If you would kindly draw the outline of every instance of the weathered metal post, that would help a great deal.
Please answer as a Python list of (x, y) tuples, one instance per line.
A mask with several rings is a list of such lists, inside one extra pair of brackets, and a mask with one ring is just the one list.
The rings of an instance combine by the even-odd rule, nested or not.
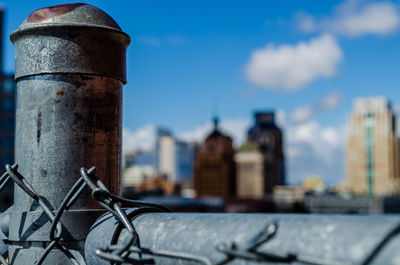
[[(121, 138), (121, 100), (122, 86), (126, 81), (125, 67), (126, 51), (130, 39), (110, 16), (94, 6), (83, 4), (67, 4), (39, 9), (30, 14), (18, 29), (10, 35), (15, 47), (15, 79), (17, 83), (16, 138), (15, 149), (15, 159), (19, 166), (18, 170), (53, 211), (57, 211), (63, 199), (79, 177), (79, 171), (82, 166), (97, 165), (97, 172), (112, 193), (119, 193), (120, 156)], [(35, 264), (49, 243), (49, 230), (51, 224), (33, 199), (16, 184), (13, 208), (10, 212), (9, 245), (9, 260), (11, 264)], [(61, 218), (65, 232), (60, 242), (68, 250), (66, 254), (58, 248), (53, 248), (43, 264), (71, 264), (72, 255), (77, 262), (83, 264), (83, 247), (85, 238), (89, 228), (102, 211), (90, 196), (90, 192), (86, 191)]]

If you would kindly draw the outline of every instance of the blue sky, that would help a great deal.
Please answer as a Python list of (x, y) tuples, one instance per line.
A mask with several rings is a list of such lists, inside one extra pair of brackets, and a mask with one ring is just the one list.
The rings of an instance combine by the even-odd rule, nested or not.
[[(251, 123), (253, 110), (276, 110), (279, 124), (285, 132), (285, 146), (289, 184), (299, 183), (308, 175), (319, 175), (329, 184), (339, 183), (345, 176), (344, 152), (347, 119), (352, 107), (352, 100), (357, 97), (383, 96), (388, 97), (396, 108), (400, 102), (400, 41), (399, 37), (400, 17), (399, 1), (381, 1), (224, 1), (85, 1), (102, 9), (112, 16), (133, 40), (127, 54), (128, 72), (128, 83), (124, 88), (124, 106), (123, 117), (125, 150), (148, 148), (154, 140), (155, 128), (161, 126), (171, 129), (177, 137), (187, 140), (201, 140), (210, 128), (210, 118), (216, 113), (221, 117), (223, 130), (235, 138), (238, 145), (244, 141), (246, 129)], [(6, 8), (5, 32), (7, 36), (35, 9), (61, 3), (57, 1), (11, 1), (3, 1)], [(12, 43), (7, 41), (5, 47), (5, 71), (12, 72), (14, 67)]]

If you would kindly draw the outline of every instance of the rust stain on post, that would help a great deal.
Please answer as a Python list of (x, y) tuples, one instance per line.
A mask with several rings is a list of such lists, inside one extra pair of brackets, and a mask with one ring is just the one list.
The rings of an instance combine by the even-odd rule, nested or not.
[(39, 9), (30, 14), (27, 19), (27, 22), (33, 23), (40, 22), (47, 20), (55, 16), (58, 16), (69, 12), (77, 7), (87, 4), (81, 3), (72, 3), (74, 4), (69, 4), (57, 5), (49, 7)]

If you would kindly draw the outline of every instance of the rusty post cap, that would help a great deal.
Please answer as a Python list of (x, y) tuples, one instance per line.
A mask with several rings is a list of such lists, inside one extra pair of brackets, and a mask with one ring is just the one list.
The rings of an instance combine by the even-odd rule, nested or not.
[(41, 27), (58, 26), (67, 26), (74, 25), (79, 26), (101, 27), (122, 32), (122, 30), (112, 17), (103, 11), (95, 6), (83, 3), (72, 3), (70, 4), (64, 4), (41, 8), (34, 11), (27, 17), (16, 31), (11, 34), (11, 38), (13, 38), (14, 33), (28, 29)]
[(119, 79), (126, 84), (126, 48), (130, 43), (130, 38), (109, 15), (100, 9), (92, 5), (81, 3), (72, 3), (37, 9), (26, 18), (17, 30), (9, 36), (16, 48), (16, 65), (15, 79), (39, 74), (60, 73), (77, 73), (102, 75)]

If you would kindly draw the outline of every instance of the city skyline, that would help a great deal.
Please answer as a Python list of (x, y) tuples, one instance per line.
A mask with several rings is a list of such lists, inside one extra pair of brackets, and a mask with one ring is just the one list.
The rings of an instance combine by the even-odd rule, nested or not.
[[(396, 91), (400, 83), (400, 77), (397, 71), (400, 62), (399, 13), (398, 1), (318, 1), (288, 1), (284, 4), (259, 1), (243, 2), (222, 2), (203, 1), (199, 3), (180, 1), (165, 3), (158, 1), (123, 1), (118, 4), (104, 0), (100, 1), (85, 1), (105, 10), (118, 21), (122, 29), (132, 37), (132, 45), (128, 50), (128, 83), (124, 89), (123, 120), (125, 131), (125, 149), (136, 148), (151, 141), (152, 133), (158, 126), (170, 128), (178, 138), (200, 140), (211, 128), (210, 118), (216, 114), (221, 118), (221, 128), (233, 137), (237, 146), (244, 142), (246, 130), (250, 126), (253, 110), (277, 110), (277, 124), (283, 129), (287, 156), (287, 179), (289, 184), (300, 183), (306, 175), (320, 175), (328, 185), (339, 184), (345, 177), (344, 153), (345, 141), (345, 130), (353, 99), (357, 97), (374, 96), (383, 96), (391, 99), (395, 111), (399, 111), (400, 91)], [(5, 41), (31, 11), (41, 6), (61, 4), (57, 1), (32, 1), (22, 4), (14, 1), (3, 1), (6, 11)], [(5, 42), (5, 71), (11, 73), (14, 67), (13, 47), (10, 41)], [(132, 140), (129, 136), (145, 135)], [(380, 21), (372, 26), (368, 21)], [(314, 55), (318, 55), (316, 60), (310, 60)]]

